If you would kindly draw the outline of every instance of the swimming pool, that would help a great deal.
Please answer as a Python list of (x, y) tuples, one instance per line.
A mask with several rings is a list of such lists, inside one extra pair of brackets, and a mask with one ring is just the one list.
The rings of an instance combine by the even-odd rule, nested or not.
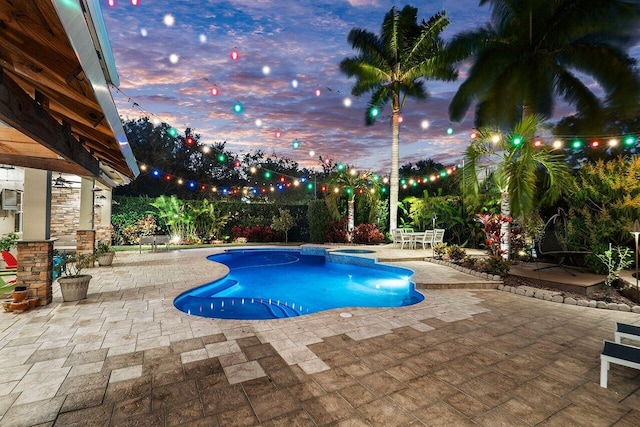
[(209, 260), (227, 265), (230, 270), (228, 275), (218, 280), (183, 293), (174, 300), (174, 307), (188, 314), (212, 318), (255, 320), (293, 317), (341, 307), (396, 307), (410, 305), (420, 302), (424, 297), (414, 289), (414, 283), (408, 279), (414, 273), (408, 269), (385, 265), (375, 264), (374, 260), (332, 254), (324, 255), (288, 250), (261, 250), (230, 250), (221, 254), (209, 256)]

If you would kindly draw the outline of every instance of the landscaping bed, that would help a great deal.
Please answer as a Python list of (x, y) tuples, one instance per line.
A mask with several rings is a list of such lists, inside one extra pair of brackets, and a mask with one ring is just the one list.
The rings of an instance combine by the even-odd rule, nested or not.
[(610, 299), (607, 299), (604, 289), (593, 292), (586, 296), (585, 295), (560, 289), (558, 283), (537, 279), (511, 275), (507, 275), (503, 280), (505, 286), (519, 287), (520, 286), (526, 286), (539, 289), (557, 292), (564, 297), (570, 297), (577, 300), (582, 299), (586, 299), (600, 301), (613, 302), (621, 304), (626, 304), (631, 307), (638, 304), (631, 299), (624, 295), (618, 288), (612, 287), (610, 294)]

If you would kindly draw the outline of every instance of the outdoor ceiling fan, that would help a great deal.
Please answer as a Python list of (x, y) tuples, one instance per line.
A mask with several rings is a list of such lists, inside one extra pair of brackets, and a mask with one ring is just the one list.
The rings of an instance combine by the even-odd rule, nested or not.
[(54, 179), (52, 186), (56, 188), (70, 188), (70, 184), (71, 182), (63, 178), (61, 173), (59, 173), (59, 176)]

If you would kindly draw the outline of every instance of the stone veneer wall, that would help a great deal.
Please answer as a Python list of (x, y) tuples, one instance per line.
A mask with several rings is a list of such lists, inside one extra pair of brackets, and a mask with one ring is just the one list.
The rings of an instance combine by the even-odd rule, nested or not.
[[(50, 228), (51, 238), (57, 238), (67, 242), (76, 241), (76, 235), (79, 225), (80, 189), (76, 188), (52, 188), (51, 213), (51, 224)], [(101, 224), (102, 212), (102, 207), (99, 203), (95, 203), (94, 208), (94, 228), (96, 232), (96, 238), (101, 242), (106, 241), (111, 243), (112, 232), (112, 228), (111, 224)]]
[(37, 298), (39, 306), (46, 305), (52, 302), (52, 297), (53, 241), (19, 241), (18, 246), (16, 280), (16, 286), (27, 286), (29, 296)]
[(79, 226), (80, 189), (70, 188), (52, 188), (51, 195), (51, 221), (50, 232), (52, 238), (58, 238), (67, 241), (75, 240), (75, 233)]

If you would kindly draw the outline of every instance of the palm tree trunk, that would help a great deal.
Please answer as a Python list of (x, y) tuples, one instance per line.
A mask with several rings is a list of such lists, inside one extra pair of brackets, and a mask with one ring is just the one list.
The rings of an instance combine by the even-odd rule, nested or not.
[[(354, 228), (354, 220), (355, 214), (354, 201), (353, 197), (348, 200), (348, 229), (349, 235), (351, 234)], [(351, 240), (350, 237), (349, 240)]]
[[(508, 260), (510, 253), (510, 221), (505, 221), (501, 224), (500, 241), (500, 248), (502, 252), (502, 257)], [(501, 195), (501, 216), (504, 218), (511, 216), (511, 209), (510, 198), (508, 192), (502, 190)]]
[(399, 103), (399, 95), (394, 92), (392, 100), (392, 115), (391, 120), (392, 134), (391, 157), (390, 189), (389, 194), (389, 204), (390, 217), (389, 226), (390, 230), (397, 228), (397, 218), (399, 191), (399, 112), (400, 108)]

